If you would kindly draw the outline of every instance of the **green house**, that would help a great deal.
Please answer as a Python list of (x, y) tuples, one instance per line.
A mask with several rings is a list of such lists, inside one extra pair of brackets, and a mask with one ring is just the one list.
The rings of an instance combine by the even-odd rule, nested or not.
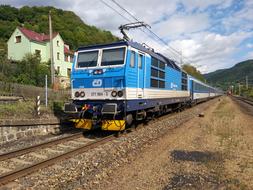
[[(40, 55), (42, 62), (46, 62), (50, 60), (50, 40), (49, 35), (37, 33), (22, 27), (17, 27), (11, 36), (7, 43), (8, 45), (8, 58), (12, 60), (17, 61), (22, 60), (23, 57), (28, 53), (34, 54), (35, 53)], [(54, 66), (57, 74), (60, 78), (60, 82), (67, 82), (63, 80), (69, 80), (70, 75), (72, 66), (73, 52), (69, 50), (69, 46), (65, 44), (59, 33), (54, 33), (52, 42), (53, 44), (53, 54)]]

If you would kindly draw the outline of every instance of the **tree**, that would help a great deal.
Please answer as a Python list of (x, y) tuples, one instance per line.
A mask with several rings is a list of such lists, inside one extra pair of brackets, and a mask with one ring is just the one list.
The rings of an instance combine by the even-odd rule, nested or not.
[(94, 26), (90, 26), (86, 24), (74, 13), (70, 11), (67, 11), (48, 6), (49, 7), (32, 7), (26, 6), (19, 8), (12, 7), (8, 5), (0, 5), (0, 42), (2, 38), (2, 40), (7, 41), (14, 30), (18, 26), (23, 26), (27, 28), (35, 31), (39, 33), (48, 33), (48, 14), (51, 10), (52, 19), (52, 23), (54, 32), (59, 32), (66, 43), (69, 44), (71, 49), (75, 49), (83, 45), (89, 45), (103, 43), (108, 43), (113, 42), (118, 40), (118, 38), (112, 35), (111, 32), (99, 29)]
[(26, 54), (22, 61), (18, 62), (17, 67), (17, 81), (15, 81), (19, 83), (26, 84), (40, 86), (44, 86), (45, 84), (45, 75), (51, 76), (50, 75), (50, 68), (49, 63), (41, 63), (40, 60), (41, 60), (39, 55), (34, 54)]
[(198, 71), (195, 67), (188, 64), (184, 64), (182, 67), (182, 69), (188, 73), (190, 75), (201, 81), (205, 82), (205, 79), (203, 75), (202, 75), (200, 71)]

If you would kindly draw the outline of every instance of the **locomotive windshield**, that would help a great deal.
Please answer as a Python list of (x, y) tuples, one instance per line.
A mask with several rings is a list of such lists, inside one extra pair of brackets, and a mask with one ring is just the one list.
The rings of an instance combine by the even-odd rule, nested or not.
[(118, 65), (120, 65), (124, 64), (125, 48), (118, 48), (116, 49), (104, 49), (103, 52), (102, 57), (101, 66)]
[(78, 53), (77, 64), (77, 68), (83, 68), (101, 66), (107, 66), (122, 65), (124, 64), (125, 52), (125, 48), (115, 48), (113, 49), (105, 49), (90, 51), (84, 52), (80, 52)]
[(81, 52), (78, 54), (77, 67), (78, 68), (89, 67), (93, 67), (97, 66), (98, 55), (98, 51), (92, 51), (88, 52)]

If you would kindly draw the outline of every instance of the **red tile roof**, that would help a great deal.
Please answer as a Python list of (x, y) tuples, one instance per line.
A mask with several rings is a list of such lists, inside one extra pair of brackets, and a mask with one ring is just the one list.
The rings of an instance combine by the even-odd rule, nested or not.
[[(50, 40), (50, 36), (48, 35), (38, 33), (28, 29), (22, 27), (18, 27), (21, 32), (29, 39), (34, 41), (41, 42), (49, 41)], [(57, 33), (53, 33), (53, 38), (59, 34)]]

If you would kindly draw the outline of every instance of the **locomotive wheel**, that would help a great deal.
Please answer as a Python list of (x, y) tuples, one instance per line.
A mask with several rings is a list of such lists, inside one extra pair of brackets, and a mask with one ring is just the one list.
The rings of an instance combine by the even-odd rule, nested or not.
[(128, 114), (125, 118), (125, 119), (127, 126), (131, 126), (131, 125), (133, 122), (133, 115), (132, 114)]

